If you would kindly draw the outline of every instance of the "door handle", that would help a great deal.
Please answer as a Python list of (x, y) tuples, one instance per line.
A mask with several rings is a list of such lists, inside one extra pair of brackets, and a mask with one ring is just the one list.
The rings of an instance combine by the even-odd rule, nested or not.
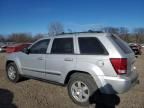
[(64, 58), (64, 61), (73, 61), (73, 58)]
[(43, 58), (41, 57), (36, 58), (39, 60), (43, 60)]

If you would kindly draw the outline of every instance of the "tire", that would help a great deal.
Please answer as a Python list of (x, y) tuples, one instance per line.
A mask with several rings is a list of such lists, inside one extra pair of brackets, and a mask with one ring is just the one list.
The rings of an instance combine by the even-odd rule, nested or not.
[(90, 98), (98, 89), (98, 88), (95, 82), (91, 76), (87, 74), (83, 73), (74, 73), (71, 77), (68, 83), (68, 93), (70, 97), (73, 101), (75, 103), (82, 106), (86, 106), (90, 105), (91, 101), (90, 103)]
[(10, 81), (15, 83), (19, 81), (20, 80), (20, 76), (16, 65), (14, 62), (9, 63), (6, 67), (6, 72), (8, 80), (10, 80)]

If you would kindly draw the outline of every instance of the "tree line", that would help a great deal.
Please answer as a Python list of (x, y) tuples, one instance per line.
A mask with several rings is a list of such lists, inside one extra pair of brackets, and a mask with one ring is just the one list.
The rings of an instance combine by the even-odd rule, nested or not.
[(31, 35), (33, 34), (27, 33), (13, 33), (7, 36), (1, 35), (0, 33), (0, 42), (11, 42), (22, 43), (29, 42), (33, 42), (45, 36), (42, 34), (38, 34), (34, 36)]
[(140, 43), (144, 43), (144, 28), (140, 27), (138, 28), (134, 28), (134, 29), (130, 31), (128, 28), (124, 27), (118, 27), (120, 28), (116, 27), (118, 28), (114, 27), (105, 27), (101, 29), (103, 32), (113, 33), (118, 35), (119, 36), (125, 41), (129, 43), (131, 42)]
[[(101, 28), (97, 31), (100, 31), (104, 32), (117, 34), (121, 38), (125, 41), (129, 43), (131, 42), (140, 43), (144, 43), (144, 28), (140, 27), (141, 28), (135, 28), (132, 30), (127, 29), (129, 28), (123, 27), (105, 27)], [(44, 34), (38, 34), (34, 36), (32, 34), (28, 33), (13, 33), (7, 36), (3, 36), (5, 35), (0, 34), (0, 42), (18, 42), (16, 43), (25, 42), (33, 42), (45, 36)], [(48, 27), (48, 32), (47, 36), (52, 36), (60, 34), (65, 32), (64, 29), (64, 25), (59, 22), (52, 22), (54, 23), (50, 23)], [(72, 31), (72, 29), (67, 29), (67, 32), (70, 33), (74, 32), (76, 31)], [(91, 29), (91, 28), (87, 31), (96, 31), (98, 30), (96, 29)]]

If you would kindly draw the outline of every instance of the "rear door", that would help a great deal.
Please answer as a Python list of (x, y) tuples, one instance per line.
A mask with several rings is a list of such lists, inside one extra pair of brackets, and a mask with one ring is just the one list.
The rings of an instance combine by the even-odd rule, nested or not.
[[(85, 68), (87, 67), (92, 69), (95, 70), (97, 66), (98, 68), (99, 66), (99, 70), (100, 69), (104, 72), (96, 71), (95, 71), (97, 75), (104, 75), (105, 70), (109, 71), (108, 66), (109, 68), (108, 64), (109, 65), (107, 62), (109, 57), (108, 58), (108, 53), (104, 46), (103, 45), (99, 40), (97, 37), (93, 37), (89, 36), (86, 37), (80, 36), (78, 37), (77, 38), (78, 48), (77, 48), (79, 51), (78, 50), (79, 54), (77, 56), (77, 64), (83, 66)], [(82, 70), (85, 71), (87, 70)], [(79, 68), (78, 66), (77, 68)]]
[(73, 37), (65, 37), (63, 38), (54, 38), (52, 45), (52, 47), (49, 54), (46, 55), (46, 79), (53, 81), (59, 82), (63, 82), (63, 80), (68, 71), (75, 68), (74, 67), (76, 63), (76, 58), (74, 54), (74, 41)]

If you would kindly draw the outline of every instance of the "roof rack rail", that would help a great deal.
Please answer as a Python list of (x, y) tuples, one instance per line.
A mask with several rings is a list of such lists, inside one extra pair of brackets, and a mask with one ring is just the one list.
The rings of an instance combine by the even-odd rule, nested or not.
[(79, 32), (73, 32), (69, 33), (63, 32), (59, 34), (56, 35), (70, 34), (83, 33), (105, 33), (103, 31), (99, 31), (87, 30), (89, 31)]

